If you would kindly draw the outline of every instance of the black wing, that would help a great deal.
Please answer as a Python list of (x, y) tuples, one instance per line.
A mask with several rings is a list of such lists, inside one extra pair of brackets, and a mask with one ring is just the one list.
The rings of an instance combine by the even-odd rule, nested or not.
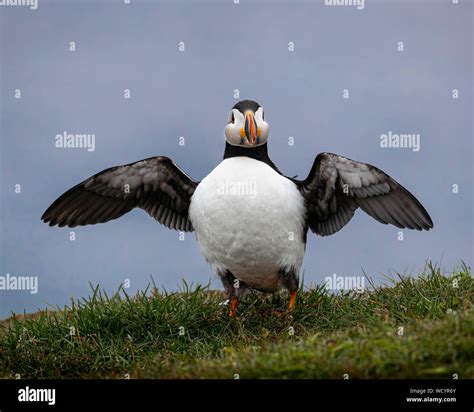
[(59, 197), (43, 214), (42, 220), (52, 226), (56, 225), (73, 227), (90, 224), (103, 223), (119, 217), (136, 207), (143, 209), (161, 223), (169, 228), (184, 231), (192, 231), (193, 227), (189, 219), (188, 213), (191, 197), (198, 184), (177, 167), (171, 159), (159, 156), (124, 165), (110, 168), (96, 174), (75, 186)]
[(308, 224), (312, 231), (323, 236), (330, 235), (338, 231), (348, 223), (358, 207), (380, 222), (385, 224), (389, 223), (400, 228), (406, 228), (420, 230), (433, 228), (433, 223), (428, 213), (419, 201), (401, 185), (381, 170), (371, 165), (359, 162), (331, 153), (321, 153), (316, 158), (308, 177), (303, 181), (293, 180), (297, 185), (306, 201), (308, 214)]

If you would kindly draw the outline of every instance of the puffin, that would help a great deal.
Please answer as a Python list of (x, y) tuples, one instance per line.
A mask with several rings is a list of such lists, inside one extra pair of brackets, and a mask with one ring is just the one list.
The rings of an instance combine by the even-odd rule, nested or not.
[(236, 318), (239, 299), (250, 289), (270, 293), (285, 289), (289, 292), (289, 312), (295, 308), (301, 268), (306, 248), (307, 234), (309, 230), (317, 235), (328, 236), (340, 231), (351, 219), (359, 208), (380, 223), (421, 231), (433, 228), (432, 219), (421, 203), (404, 187), (379, 168), (335, 154), (326, 152), (317, 155), (306, 178), (302, 180), (284, 175), (271, 160), (268, 153), (269, 124), (265, 120), (263, 108), (254, 100), (241, 100), (230, 111), (224, 131), (226, 139), (223, 160), (201, 181), (192, 180), (171, 158), (163, 156), (150, 157), (136, 162), (109, 168), (93, 175), (65, 192), (47, 208), (41, 219), (50, 226), (71, 227), (103, 223), (120, 217), (135, 208), (140, 208), (167, 228), (183, 232), (195, 232), (200, 251), (222, 283), (230, 303), (230, 316)]

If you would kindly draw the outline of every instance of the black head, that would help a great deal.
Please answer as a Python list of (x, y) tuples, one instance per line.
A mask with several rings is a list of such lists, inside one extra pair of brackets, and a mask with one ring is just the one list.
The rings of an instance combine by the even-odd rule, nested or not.
[(235, 104), (229, 113), (228, 122), (225, 131), (226, 139), (228, 143), (234, 146), (239, 146), (248, 148), (255, 147), (266, 144), (269, 133), (269, 125), (265, 122), (263, 108), (256, 102), (252, 100), (242, 100)]
[(256, 102), (252, 100), (243, 100), (236, 103), (233, 107), (233, 109), (237, 109), (238, 110), (243, 114), (247, 111), (251, 111), (255, 113), (261, 106)]

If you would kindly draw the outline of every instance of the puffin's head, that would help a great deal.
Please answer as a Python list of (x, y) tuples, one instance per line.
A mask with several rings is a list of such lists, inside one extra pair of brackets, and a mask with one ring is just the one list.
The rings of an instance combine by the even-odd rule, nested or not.
[(229, 114), (228, 123), (225, 129), (225, 134), (227, 142), (232, 145), (246, 147), (254, 147), (259, 146), (267, 142), (269, 133), (269, 126), (264, 120), (264, 115), (263, 108), (257, 102), (250, 100), (243, 100), (234, 105)]

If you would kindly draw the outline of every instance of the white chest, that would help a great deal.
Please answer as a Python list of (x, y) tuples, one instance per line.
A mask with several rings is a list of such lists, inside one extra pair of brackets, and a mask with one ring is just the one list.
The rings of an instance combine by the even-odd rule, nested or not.
[(224, 160), (199, 184), (192, 198), (189, 212), (202, 253), (217, 273), (230, 270), (236, 277), (250, 286), (263, 289), (274, 290), (278, 288), (278, 270), (293, 268), (298, 274), (304, 255), (304, 229), (305, 209), (303, 199), (295, 185), (288, 179), (280, 175), (265, 163), (246, 157), (237, 157)]

